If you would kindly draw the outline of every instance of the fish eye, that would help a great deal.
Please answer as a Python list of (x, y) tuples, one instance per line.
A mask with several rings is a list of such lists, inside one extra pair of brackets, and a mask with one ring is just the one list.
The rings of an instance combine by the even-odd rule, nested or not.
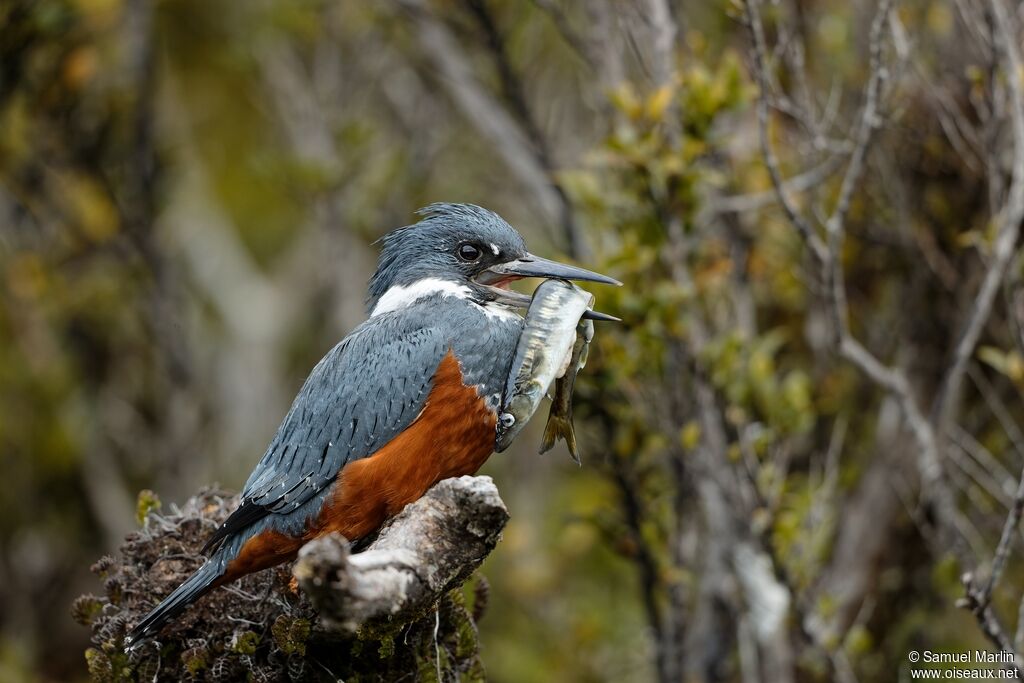
[(459, 245), (456, 252), (461, 261), (473, 262), (478, 260), (482, 254), (481, 249), (475, 245), (467, 242)]

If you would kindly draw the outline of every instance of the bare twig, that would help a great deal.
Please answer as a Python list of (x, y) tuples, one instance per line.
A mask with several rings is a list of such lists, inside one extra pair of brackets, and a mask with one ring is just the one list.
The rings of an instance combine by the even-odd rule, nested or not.
[(985, 402), (997, 419), (1013, 445), (1015, 450), (1020, 458), (1024, 459), (1024, 434), (1006, 406), (1000, 398), (992, 385), (981, 371), (969, 365), (968, 373)]
[(1013, 663), (1007, 667), (1015, 670), (1015, 678), (1020, 679), (1024, 674), (1024, 660), (1011, 642), (998, 618), (988, 603), (984, 601), (984, 589), (978, 587), (974, 576), (969, 572), (962, 576), (966, 596), (958, 602), (958, 606), (969, 610), (974, 614), (980, 629), (989, 641), (1002, 653), (1013, 653)]
[(675, 70), (674, 63), (675, 56), (674, 52), (677, 29), (677, 25), (667, 0), (641, 0), (638, 6), (640, 20), (644, 22), (649, 34), (649, 46), (652, 51), (650, 69), (655, 85), (660, 86), (669, 82)]
[(791, 202), (785, 192), (774, 151), (768, 140), (766, 95), (771, 83), (763, 28), (756, 0), (751, 0), (745, 4), (747, 22), (754, 45), (755, 76), (761, 88), (758, 110), (764, 159), (787, 217), (801, 235), (821, 265), (826, 282), (830, 285), (829, 307), (837, 337), (837, 345), (840, 355), (855, 365), (872, 381), (896, 398), (918, 445), (918, 465), (923, 483), (922, 490), (933, 501), (940, 530), (948, 537), (954, 551), (965, 567), (969, 556), (954, 520), (955, 498), (943, 476), (936, 433), (930, 421), (921, 408), (908, 379), (900, 369), (886, 365), (874, 355), (853, 335), (850, 326), (841, 256), (846, 234), (845, 223), (854, 192), (862, 175), (874, 132), (881, 123), (880, 100), (890, 73), (882, 58), (884, 29), (895, 5), (894, 0), (881, 0), (872, 22), (869, 36), (870, 72), (864, 91), (863, 104), (855, 127), (854, 144), (834, 208), (825, 221), (827, 243), (823, 243), (807, 219)]
[(989, 5), (994, 16), (997, 36), (996, 47), (1002, 53), (1011, 103), (1010, 110), (1013, 135), (1013, 156), (1012, 179), (1007, 199), (1000, 212), (992, 259), (969, 313), (955, 350), (952, 364), (944, 376), (940, 391), (933, 407), (932, 417), (941, 432), (954, 413), (964, 373), (986, 322), (1015, 250), (1024, 214), (1024, 96), (1021, 83), (1022, 65), (1018, 45), (1017, 31), (1001, 0), (990, 0)]
[(958, 448), (948, 448), (943, 454), (966, 475), (969, 481), (973, 482), (1004, 508), (1011, 508), (1013, 504), (1012, 494), (1005, 491), (1001, 483), (982, 465), (974, 459), (975, 452), (969, 448), (969, 442), (961, 441), (957, 443)]
[(1004, 524), (1000, 539), (995, 552), (990, 573), (981, 595), (981, 604), (986, 605), (990, 602), (992, 593), (1001, 578), (1009, 556), (1012, 541), (1016, 534), (1024, 508), (1024, 470), (1022, 470), (1016, 493), (1009, 513)]
[(862, 175), (867, 154), (874, 132), (881, 124), (879, 109), (882, 90), (889, 77), (889, 69), (882, 61), (883, 29), (893, 8), (895, 0), (881, 0), (872, 23), (869, 36), (870, 56), (870, 75), (865, 91), (863, 108), (858, 121), (854, 140), (855, 144), (847, 170), (841, 185), (838, 199), (831, 215), (826, 223), (826, 230), (830, 240), (839, 240), (837, 245), (831, 249), (834, 253), (841, 247), (845, 221), (853, 193)]
[[(936, 419), (941, 424), (951, 416), (965, 368), (989, 313), (997, 290), (1001, 285), (1009, 262), (1014, 252), (1021, 222), (1024, 217), (1024, 93), (1020, 82), (1024, 72), (1019, 51), (1016, 24), (1007, 11), (1002, 0), (990, 0), (989, 6), (993, 21), (994, 44), (1006, 72), (1006, 81), (1010, 96), (1011, 125), (1014, 144), (1012, 178), (1006, 201), (998, 215), (999, 224), (993, 258), (971, 310), (968, 321), (957, 347), (954, 363), (947, 374), (935, 408)], [(1019, 623), (1014, 643), (1010, 641), (991, 607), (992, 595), (1004, 572), (1024, 508), (1024, 471), (1022, 471), (1015, 497), (995, 550), (988, 579), (980, 586), (972, 573), (966, 573), (963, 578), (966, 596), (959, 604), (971, 610), (985, 636), (1002, 651), (1015, 653), (1013, 666), (1019, 679), (1024, 672), (1024, 658), (1020, 655), (1021, 627)]]
[(484, 37), (486, 45), (499, 76), (502, 93), (508, 107), (519, 123), (529, 141), (537, 162), (543, 170), (559, 200), (560, 222), (568, 253), (575, 258), (585, 257), (589, 250), (579, 226), (569, 197), (556, 177), (556, 164), (552, 145), (538, 123), (528, 100), (524, 84), (507, 51), (506, 44), (486, 0), (462, 0), (474, 17)]
[(495, 151), (505, 162), (514, 175), (531, 193), (547, 219), (557, 222), (562, 217), (563, 201), (551, 183), (549, 175), (531, 150), (531, 142), (517, 122), (484, 87), (474, 73), (471, 61), (449, 29), (429, 8), (423, 0), (394, 0), (409, 18), (421, 48), (437, 73), (438, 81), (470, 124), (492, 143)]
[(578, 33), (572, 25), (571, 21), (563, 9), (553, 0), (531, 0), (533, 4), (547, 15), (563, 39), (592, 72), (597, 72), (600, 58), (595, 55), (591, 43)]
[[(732, 213), (741, 213), (760, 209), (777, 200), (779, 194), (774, 190), (769, 190), (749, 194), (725, 196), (711, 199), (707, 205), (707, 210), (713, 214)], [(783, 181), (783, 190), (787, 193), (797, 193), (804, 192), (820, 185), (830, 178), (840, 168), (842, 159), (838, 156), (831, 156), (822, 163), (809, 170)]]
[(767, 62), (767, 50), (760, 13), (760, 0), (748, 0), (745, 4), (746, 22), (752, 38), (755, 72), (759, 87), (757, 110), (761, 146), (765, 164), (769, 172), (776, 196), (788, 219), (801, 234), (812, 254), (819, 263), (824, 262), (827, 256), (825, 244), (787, 194), (786, 187), (770, 137), (768, 104), (771, 87), (770, 67)]

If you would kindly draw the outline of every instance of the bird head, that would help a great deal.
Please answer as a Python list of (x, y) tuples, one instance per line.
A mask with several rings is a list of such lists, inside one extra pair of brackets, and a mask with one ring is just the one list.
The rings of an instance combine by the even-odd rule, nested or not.
[(400, 308), (419, 298), (435, 294), (444, 294), (469, 299), (480, 305), (496, 304), (515, 307), (528, 307), (531, 298), (507, 289), (512, 281), (526, 277), (553, 278), (568, 280), (584, 280), (616, 285), (620, 283), (612, 278), (584, 269), (535, 256), (528, 251), (521, 235), (497, 214), (472, 204), (432, 204), (419, 211), (421, 220), (415, 224), (392, 231), (380, 239), (382, 247), (377, 269), (370, 282), (367, 304), (371, 316)]

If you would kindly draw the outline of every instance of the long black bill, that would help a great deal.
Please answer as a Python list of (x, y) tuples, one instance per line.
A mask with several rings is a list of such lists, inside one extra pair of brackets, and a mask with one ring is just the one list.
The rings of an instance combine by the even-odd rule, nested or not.
[(484, 278), (477, 278), (481, 283), (488, 284), (512, 277), (534, 277), (556, 279), (589, 281), (620, 286), (622, 283), (610, 277), (581, 268), (538, 257), (528, 253), (522, 258), (493, 266), (489, 268)]

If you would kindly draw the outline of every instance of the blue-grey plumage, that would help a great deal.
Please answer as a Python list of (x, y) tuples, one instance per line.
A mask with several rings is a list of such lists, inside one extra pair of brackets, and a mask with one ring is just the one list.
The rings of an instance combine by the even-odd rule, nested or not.
[[(272, 514), (296, 511), (315, 494), (333, 483), (343, 464), (372, 454), (406, 428), (424, 407), (434, 373), (448, 349), (458, 358), (467, 384), (476, 386), (481, 397), (497, 405), (523, 320), (515, 312), (492, 319), (482, 306), (466, 306), (458, 298), (435, 295), (422, 298), (406, 308), (373, 316), (327, 354), (312, 371), (266, 452), (243, 489), (243, 507), (250, 504)], [(305, 514), (289, 515), (273, 520), (278, 530), (300, 533), (315, 508)], [(210, 549), (219, 537), (217, 533), (206, 548)], [(508, 359), (504, 364), (494, 359)]]
[(234, 578), (290, 559), (302, 544), (321, 534), (339, 530), (353, 541), (377, 527), (388, 516), (419, 496), (441, 477), (473, 473), (493, 450), (497, 413), (523, 320), (514, 310), (525, 298), (505, 289), (512, 280), (549, 271), (555, 276), (613, 282), (609, 277), (531, 256), (519, 234), (496, 214), (472, 205), (435, 204), (421, 211), (422, 221), (384, 236), (378, 268), (370, 282), (367, 303), (370, 317), (330, 351), (312, 370), (263, 456), (245, 484), (239, 507), (212, 536), (203, 551), (210, 555), (205, 565), (155, 608), (125, 639), (126, 648), (150, 637), (204, 593)]

